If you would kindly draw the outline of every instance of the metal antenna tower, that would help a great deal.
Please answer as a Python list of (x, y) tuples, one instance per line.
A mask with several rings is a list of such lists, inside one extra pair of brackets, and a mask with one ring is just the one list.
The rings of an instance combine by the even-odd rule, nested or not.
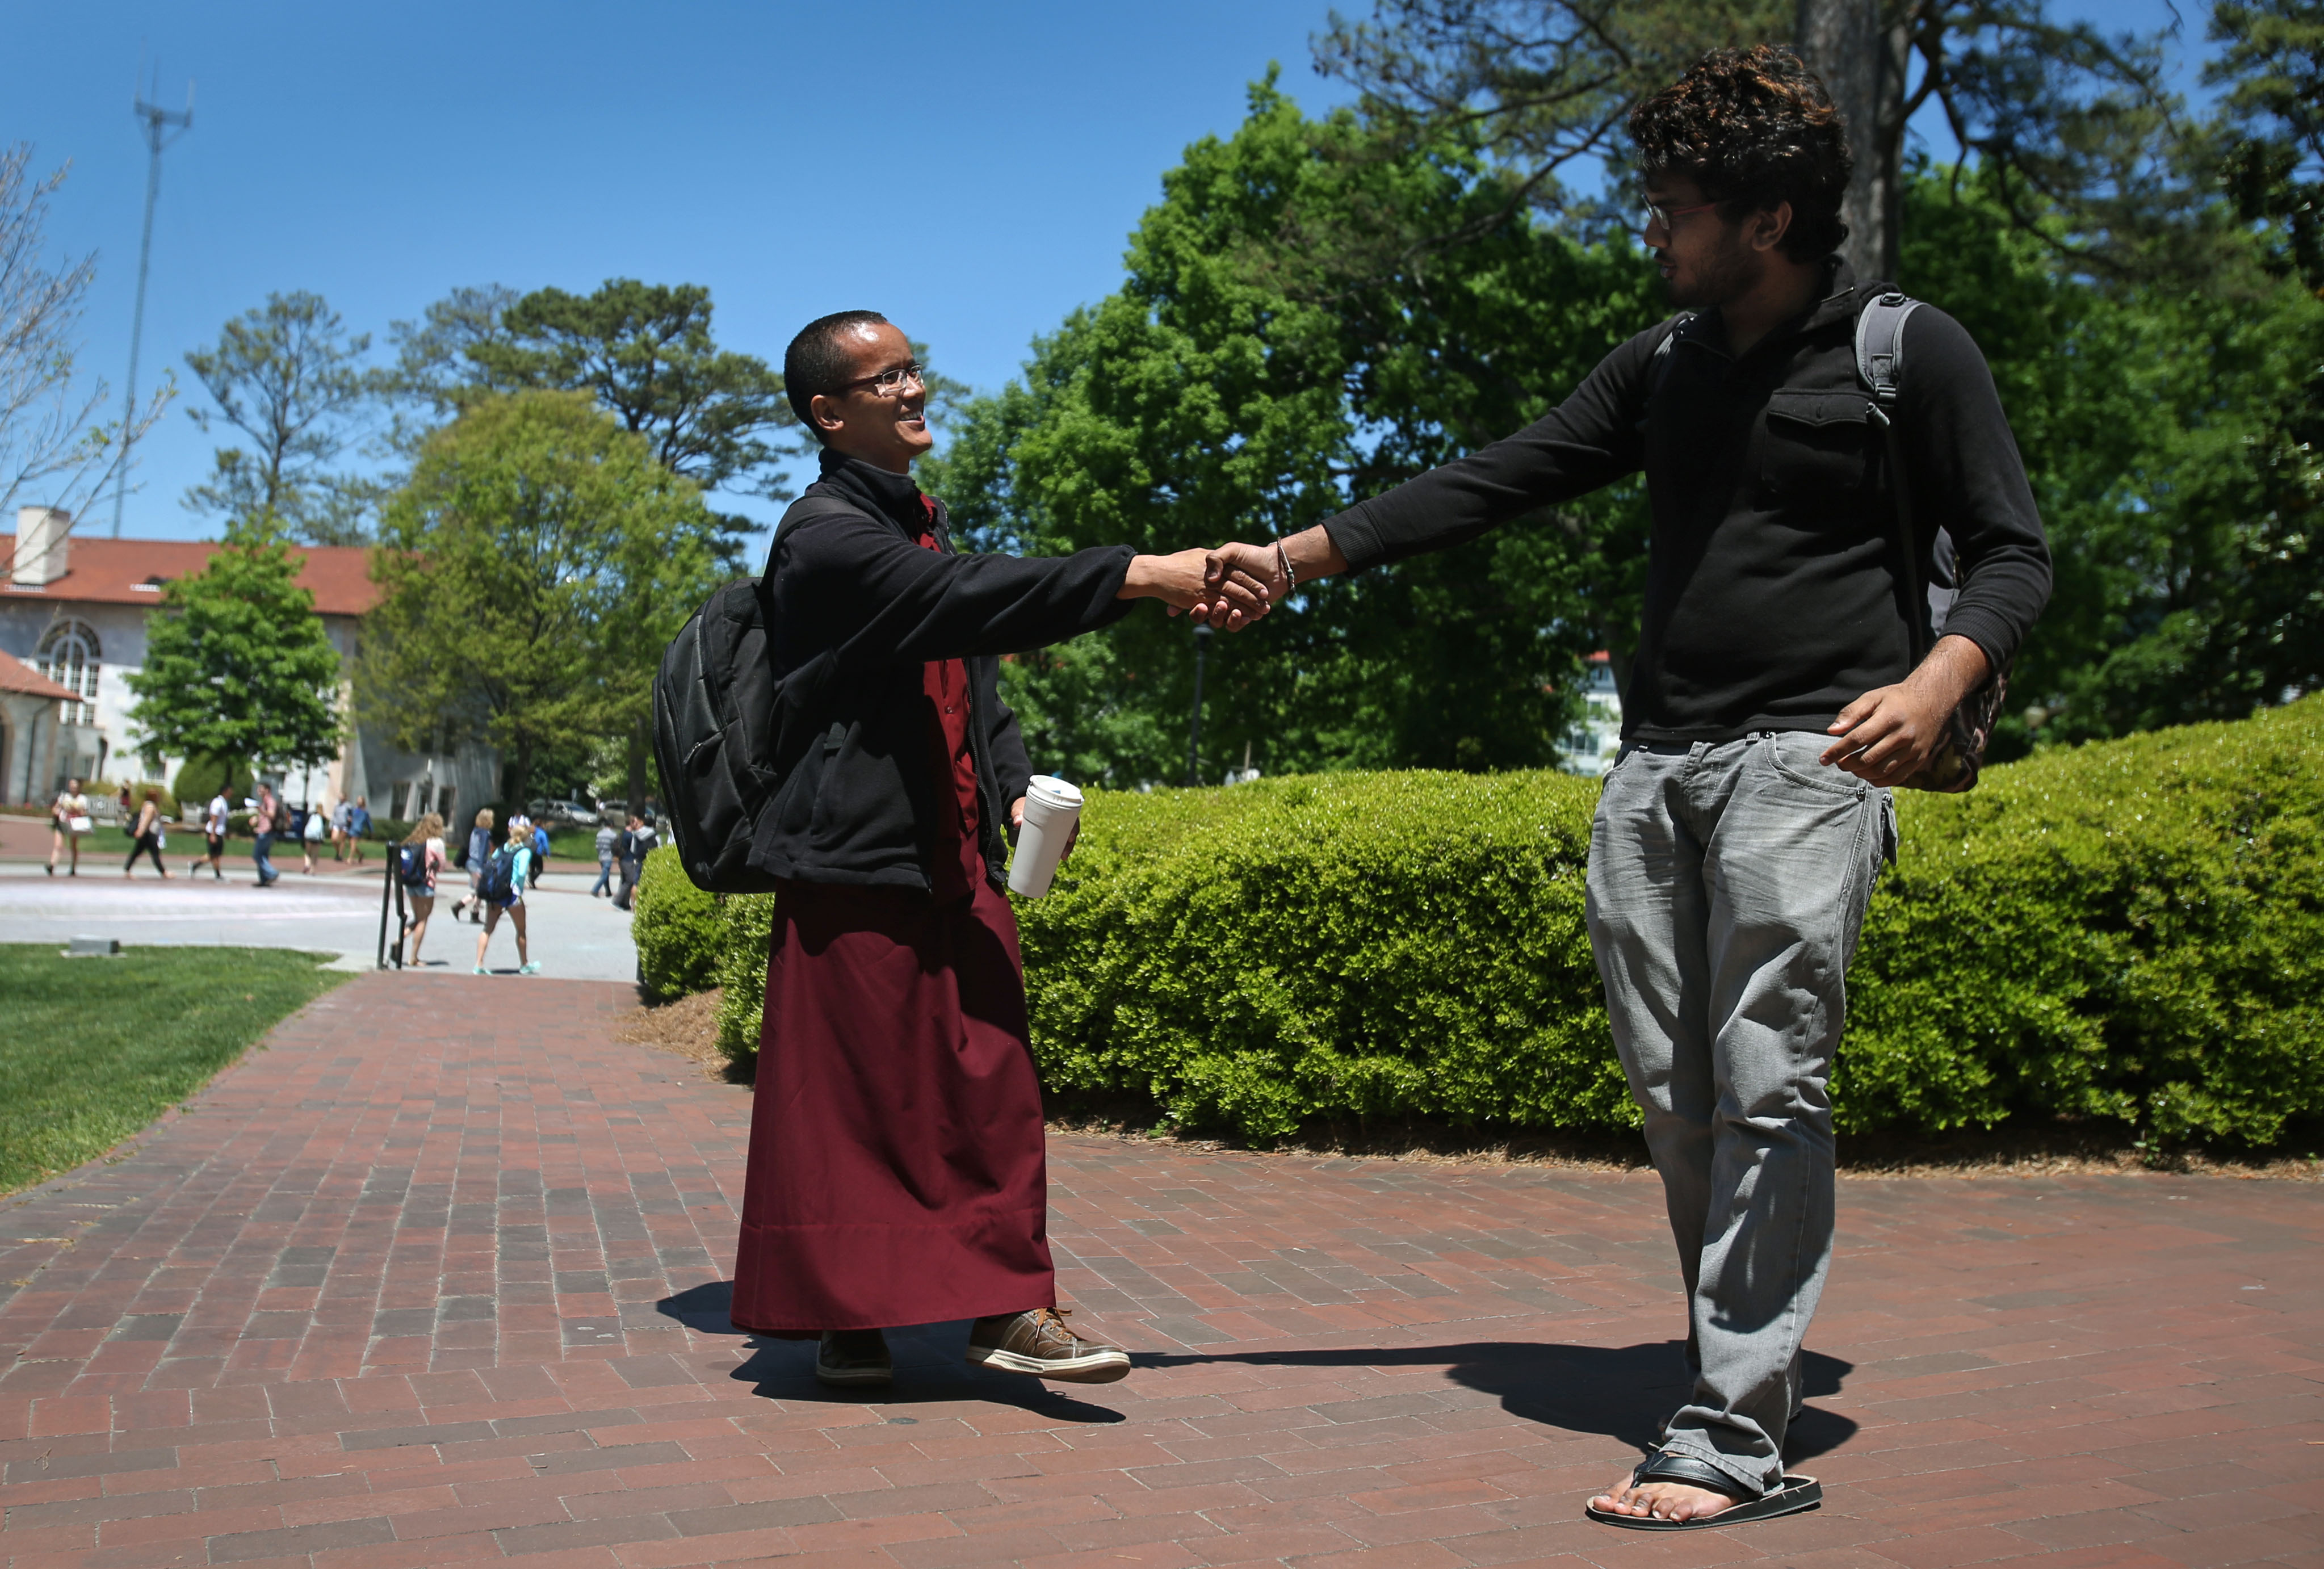
[[(142, 92), (133, 91), (133, 107), (149, 149), (149, 167), (124, 408), (123, 443), (110, 537), (120, 538), (128, 469), (128, 452), (136, 410), (137, 377), (154, 215), (162, 150), (190, 127), (195, 87), (189, 78), (184, 110), (171, 112), (147, 101)], [(153, 70), (154, 96), (158, 97), (158, 61)]]

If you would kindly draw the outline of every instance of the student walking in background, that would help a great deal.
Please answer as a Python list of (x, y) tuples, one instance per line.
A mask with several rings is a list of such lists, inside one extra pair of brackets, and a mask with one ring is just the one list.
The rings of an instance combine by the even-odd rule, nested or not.
[(622, 835), (609, 820), (602, 819), (595, 837), (595, 852), (601, 875), (589, 891), (592, 898), (601, 895), (612, 897), (611, 881), (613, 876), (615, 850)]
[(326, 815), (318, 808), (304, 808), (300, 831), (304, 860), (304, 872), (313, 874), (315, 854), (327, 840)]
[(364, 842), (372, 829), (372, 818), (367, 808), (367, 798), (359, 796), (350, 817), (349, 831), (353, 863), (359, 866), (364, 863)]
[(271, 787), (261, 784), (251, 819), (254, 838), (253, 856), (260, 888), (272, 887), (281, 875), (271, 863), (271, 854), (281, 808), (280, 804)]
[[(222, 785), (206, 808), (203, 824), (207, 858), (214, 874), (214, 881), (223, 881), (222, 862), (228, 828), (230, 808)], [(202, 864), (201, 858), (198, 858), (189, 863), (189, 874), (193, 875)]]
[(650, 829), (646, 829), (641, 817), (633, 813), (629, 817), (626, 828), (616, 842), (620, 871), (620, 887), (613, 900), (614, 907), (626, 912), (632, 908), (635, 888), (641, 875), (642, 861), (652, 842)]
[(534, 853), (534, 875), (537, 883), (546, 874), (550, 850), (549, 835), (545, 825), (536, 823), (531, 826), (531, 847)]
[(540, 966), (529, 957), (525, 908), (522, 901), (533, 868), (533, 852), (528, 826), (521, 818), (511, 821), (504, 845), (487, 861), (478, 885), (478, 897), (486, 909), (483, 929), (478, 936), (474, 974), (488, 974), (484, 962), (487, 946), (503, 911), (507, 913), (515, 931), (521, 974), (537, 974)]
[(495, 814), (488, 808), (478, 810), (468, 838), (466, 860), (470, 891), (466, 896), (455, 900), (451, 908), (452, 918), (456, 923), (464, 909), (474, 908), (474, 923), (481, 925), (484, 919), (482, 902), (477, 894), (485, 864), (493, 854)]
[(353, 808), (353, 802), (343, 795), (337, 802), (331, 817), (332, 835), (336, 860), (346, 861)]
[(424, 815), (399, 847), (399, 879), (403, 886), (410, 912), (406, 921), (408, 936), (403, 962), (407, 968), (420, 968), (420, 949), (436, 899), (438, 878), (445, 864), (444, 826), (439, 815), (431, 811)]
[(157, 789), (148, 786), (137, 812), (133, 831), (133, 844), (124, 864), (124, 879), (131, 878), (139, 854), (149, 855), (159, 874), (166, 881), (171, 875), (162, 858), (164, 827)]
[(90, 830), (89, 803), (81, 790), (79, 779), (68, 779), (66, 789), (58, 795), (51, 806), (52, 845), (48, 863), (48, 875), (53, 876), (59, 861), (69, 846), (69, 876), (77, 876), (80, 841)]

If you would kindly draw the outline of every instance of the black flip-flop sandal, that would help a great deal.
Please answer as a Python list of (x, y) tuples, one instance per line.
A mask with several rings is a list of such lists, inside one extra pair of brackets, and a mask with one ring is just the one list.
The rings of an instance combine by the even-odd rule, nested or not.
[(1707, 1489), (1738, 1498), (1734, 1505), (1712, 1514), (1682, 1520), (1618, 1513), (1584, 1506), (1589, 1519), (1617, 1527), (1646, 1531), (1680, 1531), (1751, 1523), (1820, 1508), (1821, 1498), (1820, 1482), (1811, 1477), (1785, 1475), (1776, 1489), (1753, 1499), (1738, 1496), (1738, 1484), (1732, 1477), (1704, 1462), (1682, 1454), (1664, 1453), (1647, 1457), (1634, 1472), (1630, 1485), (1663, 1480)]

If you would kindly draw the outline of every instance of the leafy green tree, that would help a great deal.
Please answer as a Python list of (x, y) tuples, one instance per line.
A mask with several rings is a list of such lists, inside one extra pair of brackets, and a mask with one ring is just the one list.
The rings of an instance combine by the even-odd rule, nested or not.
[(271, 294), (265, 303), (226, 323), (216, 346), (189, 352), (186, 362), (217, 406), (189, 411), (205, 433), (218, 420), (244, 433), (254, 446), (218, 448), (210, 479), (188, 490), (184, 502), (190, 509), (235, 519), (273, 518), (298, 537), (318, 544), (358, 544), (369, 536), (367, 514), (378, 497), (375, 485), (332, 467), (357, 440), (380, 384), (361, 363), (370, 346), (369, 335), (351, 334), (321, 296), (305, 291)]
[(466, 357), (501, 385), (586, 390), (627, 429), (645, 437), (657, 461), (709, 492), (746, 483), (780, 500), (779, 450), (764, 437), (797, 422), (783, 394), (781, 375), (760, 357), (720, 348), (713, 338), (710, 292), (700, 285), (650, 285), (632, 279), (613, 279), (586, 297), (549, 287), (519, 298), (500, 311), (498, 334), (480, 337), (465, 349)]
[[(1630, 106), (1713, 47), (1799, 42), (1850, 122), (1858, 169), (1845, 210), (1858, 268), (1893, 278), (1896, 266), (1907, 122), (1924, 104), (1937, 103), (1965, 155), (1997, 171), (1996, 198), (2019, 225), (2090, 264), (2119, 272), (2173, 263), (2182, 277), (2199, 273), (2208, 251), (2181, 221), (2195, 196), (2168, 162), (2173, 141), (2185, 129), (2179, 104), (2166, 88), (2161, 34), (2137, 35), (2053, 16), (2046, 0), (1376, 0), (1369, 21), (1335, 16), (1314, 42), (1317, 69), (1357, 86), (1369, 124), (1398, 139), (1447, 132), (1474, 140), (1511, 198), (1595, 232), (1609, 217), (1567, 173), (1608, 160), (1618, 189), (1627, 189), (1624, 119)], [(1458, 244), (1466, 233), (1451, 230), (1424, 243)]]
[(475, 351), (485, 346), (512, 341), (502, 318), (519, 296), (514, 291), (496, 283), (460, 287), (426, 308), (420, 319), (391, 321), (389, 332), (397, 357), (381, 376), (383, 392), (400, 405), (390, 442), (397, 450), (411, 455), (438, 425), (454, 416), (464, 402), (484, 393), (517, 391), (521, 383), (499, 378), (477, 362)]
[(2049, 245), (2015, 226), (1983, 173), (1961, 182), (1924, 171), (1906, 190), (1904, 286), (1957, 315), (1987, 353), (2051, 537), (2056, 577), (2052, 600), (2019, 659), (2005, 748), (2116, 734), (2200, 718), (2235, 717), (2319, 678), (2271, 632), (2319, 583), (2304, 546), (2267, 545), (2291, 499), (2267, 500), (2299, 470), (2277, 440), (2287, 401), (2324, 354), (2324, 309), (2298, 284), (2267, 278), (2247, 238), (2244, 266), (2207, 293), (2164, 281), (2098, 282), (2072, 275)]
[(273, 526), (264, 521), (236, 521), (203, 570), (166, 584), (159, 608), (147, 617), (147, 650), (143, 668), (124, 678), (137, 699), (128, 716), (143, 735), (141, 752), (156, 768), (164, 753), (224, 759), (285, 771), (322, 764), (337, 755), (344, 736), (339, 698), (343, 663), (315, 609), (312, 593), (296, 585), (300, 561)]
[(2206, 83), (2227, 88), (2214, 128), (2223, 146), (2227, 189), (2242, 218), (2272, 230), (2271, 263), (2279, 271), (2297, 273), (2311, 290), (2324, 290), (2324, 6), (2312, 0), (2219, 0), (2213, 7), (2209, 36), (2223, 49), (2205, 68)]
[[(1195, 143), (1130, 241), (1125, 287), (1039, 343), (1021, 381), (970, 405), (945, 457), (923, 470), (973, 543), (1040, 552), (1122, 541), (1149, 551), (1296, 529), (1538, 416), (1616, 343), (1659, 316), (1644, 259), (1624, 243), (1586, 247), (1511, 209), (1471, 152), (1447, 137), (1381, 157), (1354, 115), (1310, 122), (1269, 84), (1253, 88), (1251, 114), (1233, 139)], [(1462, 549), (1317, 587), (1243, 637), (1213, 640), (1206, 679), (1205, 778), (1250, 754), (1266, 771), (1360, 766), (1508, 767), (1549, 762), (1572, 713), (1579, 655), (1634, 636), (1644, 512), (1636, 486), (1522, 523)], [(1010, 690), (1038, 756), (1115, 785), (1183, 778), (1194, 668), (1185, 623), (1134, 617), (1104, 633), (1008, 666)], [(1333, 283), (1301, 236), (1342, 235), (1397, 218), (1444, 233), (1497, 216), (1473, 240), (1440, 254), (1416, 254), (1353, 290)]]
[(650, 682), (663, 648), (717, 581), (716, 522), (694, 484), (660, 465), (642, 437), (624, 430), (581, 392), (527, 392), (479, 397), (426, 442), (410, 480), (386, 506), (373, 570), (386, 596), (367, 618), (356, 678), (359, 710), (412, 747), (451, 728), (474, 734), (503, 752), (503, 798), (524, 800), (543, 761), (585, 757), (597, 743), (633, 734), (650, 707)]

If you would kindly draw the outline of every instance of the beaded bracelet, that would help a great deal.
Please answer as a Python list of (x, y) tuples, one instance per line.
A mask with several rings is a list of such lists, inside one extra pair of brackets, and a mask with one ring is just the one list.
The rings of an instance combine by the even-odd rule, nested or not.
[(1296, 587), (1298, 580), (1288, 558), (1287, 552), (1282, 540), (1278, 539), (1275, 542), (1279, 566), (1286, 579), (1286, 590)]

